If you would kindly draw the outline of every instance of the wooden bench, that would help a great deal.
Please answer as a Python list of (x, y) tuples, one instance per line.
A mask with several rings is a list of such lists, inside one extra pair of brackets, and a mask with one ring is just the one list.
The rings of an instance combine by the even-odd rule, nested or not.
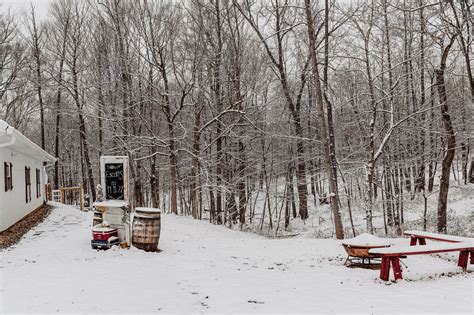
[(404, 234), (410, 236), (410, 245), (416, 245), (417, 243), (421, 245), (426, 245), (426, 239), (428, 239), (445, 242), (454, 243), (458, 243), (462, 242), (471, 241), (471, 239), (469, 238), (450, 235), (435, 233), (420, 231), (405, 231)]
[[(388, 282), (391, 265), (394, 273), (395, 280), (402, 279), (402, 271), (400, 265), (400, 258), (405, 256), (412, 255), (430, 254), (439, 253), (459, 251), (458, 266), (466, 270), (470, 254), (470, 263), (474, 265), (474, 240), (471, 238), (435, 233), (420, 231), (407, 231), (403, 234), (410, 236), (410, 246), (393, 246), (389, 248), (377, 249), (370, 250), (369, 253), (382, 257), (382, 263), (380, 273), (380, 278)], [(426, 245), (426, 239), (444, 242), (435, 244)], [(417, 243), (421, 246), (416, 247)]]
[(470, 254), (470, 263), (474, 265), (474, 242), (471, 240), (464, 242), (438, 243), (426, 245), (421, 245), (417, 246), (413, 245), (407, 246), (394, 246), (386, 248), (378, 248), (369, 250), (369, 254), (381, 255), (382, 261), (380, 272), (380, 278), (385, 281), (389, 281), (390, 266), (392, 266), (395, 280), (402, 279), (402, 270), (400, 266), (400, 257), (403, 256), (429, 254), (451, 252), (459, 252), (458, 266), (466, 270), (468, 263), (468, 259)]

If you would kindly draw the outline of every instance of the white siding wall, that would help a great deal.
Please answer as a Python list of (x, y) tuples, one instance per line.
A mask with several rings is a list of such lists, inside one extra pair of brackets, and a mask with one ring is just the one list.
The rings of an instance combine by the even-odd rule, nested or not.
[[(0, 232), (5, 230), (28, 214), (42, 205), (45, 198), (45, 178), (43, 162), (11, 150), (7, 146), (0, 149)], [(4, 162), (11, 162), (13, 165), (13, 190), (5, 192)], [(25, 179), (25, 166), (30, 167), (31, 189), (31, 201), (26, 204)], [(37, 199), (36, 182), (36, 169), (39, 169), (41, 174), (40, 178), (41, 182), (40, 188), (42, 193)]]

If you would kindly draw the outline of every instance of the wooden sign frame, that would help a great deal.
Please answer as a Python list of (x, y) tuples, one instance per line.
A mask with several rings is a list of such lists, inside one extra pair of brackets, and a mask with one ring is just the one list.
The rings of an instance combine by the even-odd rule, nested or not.
[(107, 186), (106, 169), (106, 165), (113, 164), (122, 164), (123, 166), (122, 171), (123, 169), (123, 201), (129, 202), (129, 191), (130, 193), (129, 184), (129, 160), (128, 156), (100, 156), (100, 181), (102, 188), (104, 192), (104, 198), (107, 200), (114, 200), (107, 197)]

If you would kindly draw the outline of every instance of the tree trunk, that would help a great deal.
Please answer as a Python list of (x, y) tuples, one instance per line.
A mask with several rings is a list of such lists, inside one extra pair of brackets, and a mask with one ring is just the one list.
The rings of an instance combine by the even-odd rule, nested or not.
[(42, 91), (42, 78), (41, 71), (40, 46), (40, 34), (37, 29), (35, 11), (33, 6), (31, 4), (31, 17), (32, 27), (31, 34), (33, 38), (32, 39), (33, 52), (35, 63), (36, 86), (39, 105), (40, 113), (40, 125), (41, 143), (41, 147), (44, 151), (45, 147), (45, 130), (44, 111), (44, 107)]
[[(81, 143), (83, 147), (83, 152), (88, 179), (90, 191), (92, 198), (91, 202), (95, 201), (96, 196), (93, 173), (92, 166), (90, 158), (88, 141), (87, 140), (87, 136), (84, 116), (83, 115), (83, 103), (82, 105), (79, 93), (78, 81), (77, 62), (77, 52), (74, 48), (72, 59), (72, 67), (71, 69), (73, 85), (73, 97), (75, 101), (77, 109), (79, 122), (79, 127)], [(87, 189), (87, 186), (83, 188)]]
[(143, 189), (142, 184), (140, 171), (141, 169), (141, 162), (137, 160), (136, 165), (136, 170), (133, 175), (134, 179), (134, 201), (135, 207), (141, 207), (145, 206), (145, 202), (144, 195), (142, 189)]
[(313, 23), (310, 0), (305, 0), (305, 6), (307, 26), (309, 42), (309, 51), (312, 67), (313, 82), (315, 93), (316, 106), (318, 113), (320, 132), (320, 139), (324, 146), (324, 154), (326, 170), (330, 186), (330, 197), (337, 239), (344, 239), (344, 234), (337, 196), (337, 174), (334, 174), (334, 169), (332, 163), (327, 126), (324, 111), (324, 105), (323, 98), (319, 76), (318, 65), (316, 53), (315, 34)]
[(176, 147), (174, 139), (172, 137), (174, 137), (172, 125), (169, 123), (169, 133), (171, 137), (169, 144), (169, 148), (170, 178), (171, 185), (170, 206), (171, 212), (178, 215), (177, 198), (177, 166)]
[(199, 105), (200, 107), (195, 109), (194, 117), (193, 136), (192, 154), (191, 169), (191, 204), (192, 214), (195, 219), (199, 219), (198, 202), (198, 184), (197, 186), (198, 178), (199, 159), (200, 147), (200, 128), (201, 112), (204, 107)]
[[(215, 105), (219, 114), (222, 110), (221, 81), (221, 75), (222, 51), (223, 47), (221, 29), (222, 24), (221, 20), (220, 1), (215, 1), (216, 18), (217, 26), (216, 30), (217, 38), (217, 50), (215, 53), (215, 62), (213, 75), (215, 80), (214, 89)], [(216, 126), (216, 151), (217, 149), (216, 156), (217, 161), (216, 170), (216, 193), (215, 197), (216, 201), (216, 224), (222, 224), (222, 219), (223, 205), (221, 188), (222, 190), (223, 170), (222, 137), (222, 122), (217, 119)]]
[(150, 184), (152, 207), (157, 208), (159, 208), (160, 204), (159, 183), (159, 174), (156, 165), (156, 155), (154, 155), (151, 160), (150, 173), (151, 171), (150, 178)]
[(437, 226), (438, 232), (445, 233), (447, 232), (447, 201), (449, 186), (450, 169), (454, 158), (456, 141), (451, 119), (449, 114), (449, 110), (444, 76), (445, 72), (446, 62), (450, 49), (454, 41), (455, 37), (452, 37), (450, 42), (444, 50), (443, 55), (441, 59), (440, 68), (435, 70), (436, 77), (436, 81), (439, 97), (444, 128), (446, 133), (447, 148), (442, 163), (442, 172), (440, 180), (440, 190), (438, 200)]
[(60, 133), (61, 111), (61, 102), (62, 90), (63, 78), (62, 80), (64, 63), (66, 55), (66, 49), (67, 35), (69, 24), (69, 19), (67, 19), (64, 31), (60, 62), (59, 61), (58, 81), (57, 79), (58, 86), (56, 94), (56, 107), (55, 136), (55, 156), (57, 160), (54, 165), (54, 189), (59, 189), (59, 162), (60, 154), (59, 150), (60, 144)]
[(471, 162), (469, 174), (469, 183), (474, 183), (474, 160), (471, 161)]

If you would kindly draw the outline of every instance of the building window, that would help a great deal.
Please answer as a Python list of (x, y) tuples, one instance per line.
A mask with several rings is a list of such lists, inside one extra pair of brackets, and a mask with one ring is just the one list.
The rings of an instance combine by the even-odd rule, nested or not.
[(12, 180), (12, 163), (6, 162), (4, 164), (4, 173), (5, 191), (9, 191), (13, 189)]
[(36, 198), (39, 198), (41, 195), (41, 174), (39, 169), (36, 169)]
[(25, 191), (26, 203), (30, 202), (31, 200), (31, 172), (29, 167), (25, 167)]

